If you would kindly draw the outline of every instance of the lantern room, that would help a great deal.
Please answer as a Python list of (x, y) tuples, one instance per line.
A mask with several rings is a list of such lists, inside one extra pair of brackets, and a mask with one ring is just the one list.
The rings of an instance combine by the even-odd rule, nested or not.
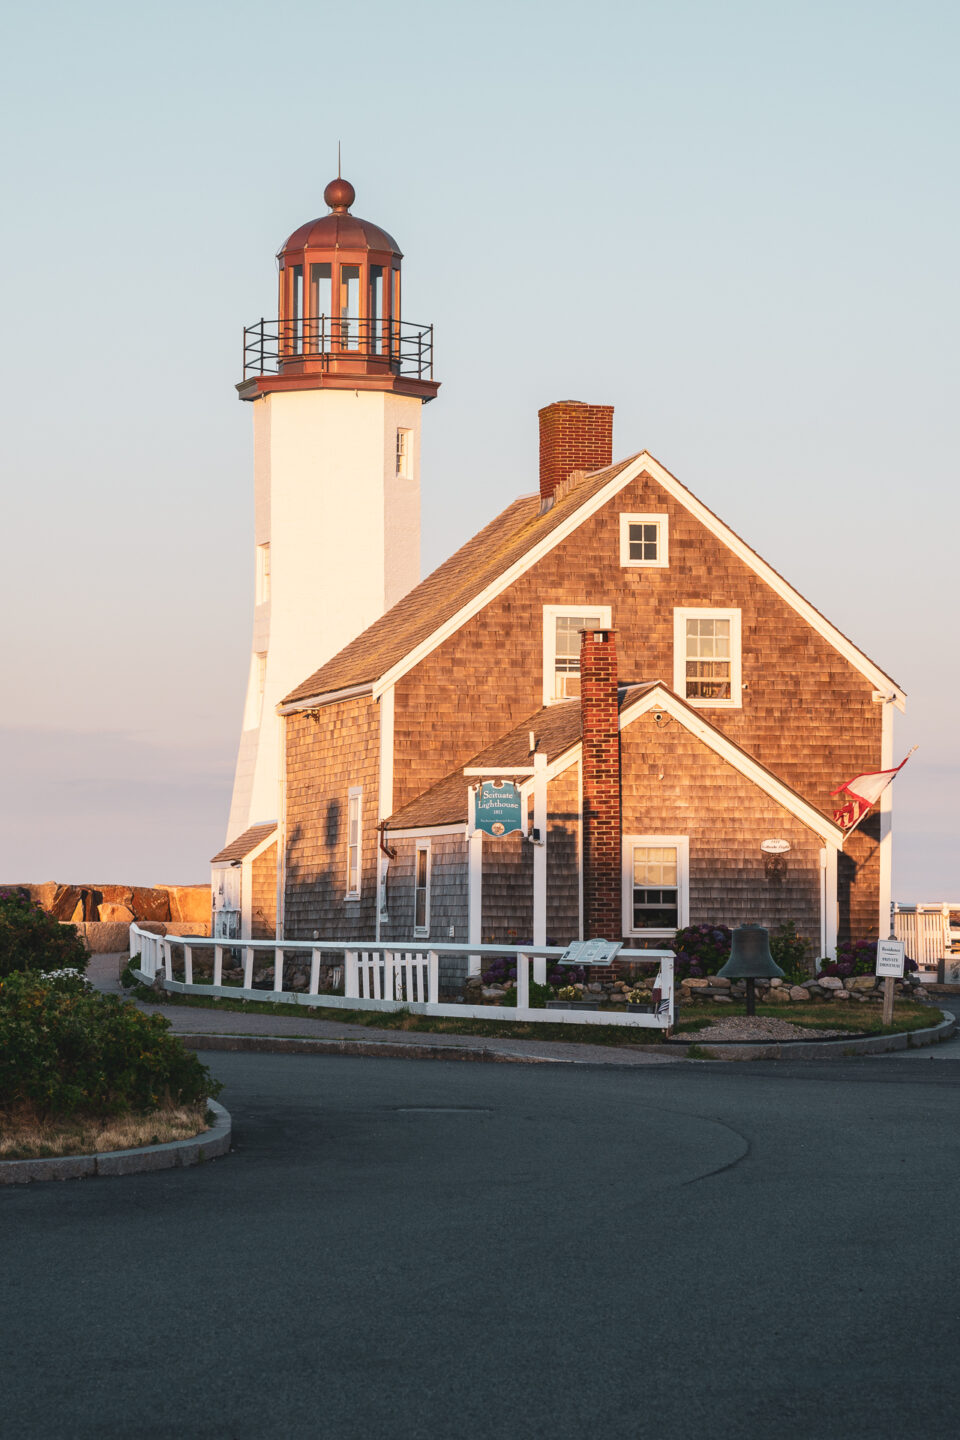
[(237, 387), (243, 399), (253, 399), (271, 390), (297, 388), (353, 388), (394, 390), (427, 400), (434, 397), (439, 386), (433, 379), (433, 326), (403, 321), (401, 310), (401, 252), (395, 240), (381, 228), (350, 213), (356, 195), (352, 184), (339, 176), (328, 184), (323, 194), (330, 213), (305, 223), (292, 233), (278, 252), (279, 286), (278, 317), (244, 329), (244, 381)]

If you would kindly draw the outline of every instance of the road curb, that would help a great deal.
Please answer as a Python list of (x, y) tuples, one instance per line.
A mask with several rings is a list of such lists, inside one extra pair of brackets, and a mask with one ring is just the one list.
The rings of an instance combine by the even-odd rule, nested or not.
[(191, 1166), (222, 1156), (230, 1150), (232, 1122), (229, 1112), (217, 1102), (208, 1099), (207, 1105), (216, 1117), (212, 1127), (198, 1136), (157, 1145), (79, 1156), (0, 1161), (0, 1185), (26, 1183), (37, 1180), (63, 1180), (93, 1176), (112, 1176)]
[(572, 1063), (559, 1058), (500, 1051), (488, 1046), (474, 1047), (455, 1045), (443, 1046), (430, 1044), (299, 1037), (284, 1037), (218, 1033), (174, 1032), (187, 1049), (201, 1050), (262, 1053), (303, 1054), (334, 1054), (389, 1058), (442, 1059), (490, 1063), (532, 1063), (537, 1064)]

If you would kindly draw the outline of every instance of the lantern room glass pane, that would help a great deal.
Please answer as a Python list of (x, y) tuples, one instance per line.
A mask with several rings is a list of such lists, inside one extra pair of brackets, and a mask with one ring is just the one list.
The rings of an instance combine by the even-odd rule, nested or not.
[(332, 269), (330, 263), (313, 263), (310, 267), (309, 349), (322, 352), (330, 349), (330, 317), (332, 313)]
[(370, 350), (375, 354), (381, 354), (383, 350), (383, 335), (382, 331), (384, 290), (383, 285), (384, 272), (382, 266), (370, 265), (369, 289), (370, 289), (368, 310), (370, 326)]
[(340, 348), (351, 350), (359, 348), (360, 302), (360, 267), (355, 265), (345, 265), (340, 267)]
[(289, 338), (292, 351), (297, 354), (301, 353), (302, 347), (303, 295), (303, 268), (301, 264), (292, 268), (291, 293), (291, 332)]

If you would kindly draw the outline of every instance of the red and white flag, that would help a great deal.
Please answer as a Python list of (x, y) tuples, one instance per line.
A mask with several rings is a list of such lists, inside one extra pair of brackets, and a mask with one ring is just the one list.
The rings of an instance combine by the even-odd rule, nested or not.
[(834, 810), (833, 819), (842, 830), (849, 830), (855, 827), (907, 762), (913, 752), (913, 749), (896, 768), (856, 776), (831, 792), (831, 796), (846, 796), (844, 803)]

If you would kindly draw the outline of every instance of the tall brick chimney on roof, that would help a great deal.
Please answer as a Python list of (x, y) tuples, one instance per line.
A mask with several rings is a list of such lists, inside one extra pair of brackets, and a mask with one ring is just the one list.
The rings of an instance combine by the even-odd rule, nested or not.
[(598, 628), (581, 633), (580, 671), (582, 742), (584, 906), (584, 937), (614, 939), (622, 936), (621, 845), (621, 786), (619, 717), (615, 631)]
[(539, 410), (540, 442), (540, 492), (543, 499), (551, 498), (558, 486), (575, 470), (595, 471), (612, 464), (612, 438), (613, 406), (595, 405), (569, 400), (556, 402)]

